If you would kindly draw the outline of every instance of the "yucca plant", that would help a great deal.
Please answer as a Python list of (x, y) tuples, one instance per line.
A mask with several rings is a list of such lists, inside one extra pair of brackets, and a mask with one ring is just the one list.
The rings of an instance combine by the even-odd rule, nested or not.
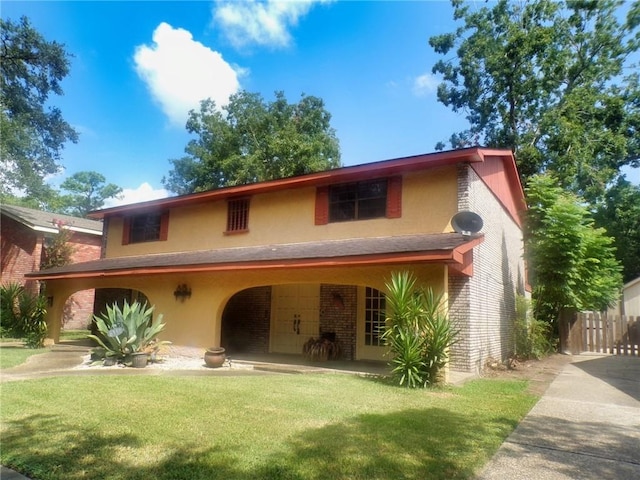
[(152, 324), (152, 315), (154, 307), (149, 307), (136, 301), (131, 305), (125, 300), (122, 309), (115, 303), (111, 306), (107, 306), (107, 311), (100, 316), (93, 316), (100, 335), (88, 335), (88, 337), (96, 341), (104, 350), (106, 356), (122, 360), (133, 353), (144, 352), (150, 353), (160, 345), (156, 338), (165, 326), (161, 321), (163, 315), (159, 315), (156, 323)]
[(435, 294), (431, 288), (422, 288), (417, 286), (415, 276), (408, 272), (394, 272), (387, 285), (384, 340), (390, 349), (392, 373), (400, 385), (412, 388), (436, 383), (440, 372), (448, 360), (448, 350), (456, 341), (457, 332), (448, 320), (442, 295)]
[(42, 348), (47, 334), (47, 327), (45, 319), (46, 311), (46, 300), (44, 296), (32, 293), (16, 282), (11, 282), (0, 287), (0, 310), (2, 330), (6, 335), (24, 338), (27, 348)]

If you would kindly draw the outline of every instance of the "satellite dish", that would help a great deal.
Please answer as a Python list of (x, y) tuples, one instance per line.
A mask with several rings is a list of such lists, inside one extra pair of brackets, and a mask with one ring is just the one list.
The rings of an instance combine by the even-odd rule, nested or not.
[(451, 225), (456, 232), (464, 235), (468, 235), (479, 232), (483, 226), (483, 219), (477, 214), (470, 211), (461, 211), (454, 215), (451, 220)]

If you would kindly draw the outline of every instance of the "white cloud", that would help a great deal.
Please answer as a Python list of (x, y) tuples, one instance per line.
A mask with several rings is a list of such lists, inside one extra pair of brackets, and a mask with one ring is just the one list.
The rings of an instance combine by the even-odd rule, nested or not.
[(417, 96), (426, 96), (433, 92), (437, 90), (439, 82), (436, 77), (428, 73), (426, 73), (415, 78), (413, 82), (413, 93)]
[(152, 200), (154, 200), (168, 197), (169, 195), (168, 191), (164, 189), (154, 189), (149, 183), (145, 182), (135, 189), (123, 189), (120, 199), (109, 199), (105, 201), (105, 208), (113, 207)]
[(264, 46), (285, 47), (289, 45), (291, 41), (290, 27), (297, 25), (299, 19), (308, 13), (313, 6), (318, 3), (327, 3), (332, 0), (295, 0), (291, 1), (275, 0), (258, 1), (253, 0), (240, 2), (219, 2), (213, 12), (214, 19), (233, 45), (238, 48), (250, 44), (256, 44)]
[(172, 124), (183, 127), (187, 119), (189, 110), (198, 108), (201, 100), (208, 98), (213, 99), (218, 107), (226, 106), (230, 95), (238, 91), (240, 87), (238, 79), (241, 69), (235, 69), (223, 59), (221, 54), (194, 40), (190, 32), (180, 28), (175, 28), (163, 22), (155, 30), (152, 37), (153, 45), (137, 45), (134, 56), (135, 67), (139, 76), (146, 84), (152, 96), (160, 105)]

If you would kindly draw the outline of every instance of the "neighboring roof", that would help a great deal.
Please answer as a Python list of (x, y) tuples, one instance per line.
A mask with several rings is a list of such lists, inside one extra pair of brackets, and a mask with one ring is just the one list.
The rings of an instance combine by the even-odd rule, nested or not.
[(59, 232), (58, 225), (75, 232), (97, 235), (103, 235), (103, 223), (99, 221), (37, 210), (19, 206), (5, 205), (0, 205), (0, 213), (9, 217), (33, 230), (42, 232), (55, 234)]
[(120, 215), (152, 209), (162, 209), (195, 204), (232, 197), (244, 196), (286, 189), (334, 184), (384, 176), (398, 175), (409, 172), (418, 171), (461, 163), (481, 163), (499, 156), (503, 161), (505, 176), (509, 185), (510, 194), (515, 197), (512, 202), (518, 212), (526, 209), (523, 190), (518, 175), (514, 157), (510, 150), (475, 147), (468, 148), (413, 156), (340, 168), (276, 180), (238, 186), (221, 188), (202, 192), (98, 210), (89, 214), (92, 218), (103, 218), (107, 216)]
[(269, 268), (295, 268), (321, 266), (367, 265), (397, 263), (439, 263), (462, 264), (464, 254), (483, 241), (484, 235), (463, 236), (457, 233), (362, 238), (287, 244), (279, 244), (200, 251), (193, 251), (108, 258), (58, 267), (28, 274), (28, 278), (42, 280), (70, 278), (83, 278), (190, 272), (216, 271)]

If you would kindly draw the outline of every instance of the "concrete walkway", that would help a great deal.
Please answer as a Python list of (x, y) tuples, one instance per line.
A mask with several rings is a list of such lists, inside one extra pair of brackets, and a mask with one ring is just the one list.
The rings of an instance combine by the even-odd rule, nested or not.
[(583, 354), (572, 359), (551, 384), (541, 399), (503, 444), (497, 453), (476, 480), (625, 480), (640, 479), (640, 357), (621, 357)]

